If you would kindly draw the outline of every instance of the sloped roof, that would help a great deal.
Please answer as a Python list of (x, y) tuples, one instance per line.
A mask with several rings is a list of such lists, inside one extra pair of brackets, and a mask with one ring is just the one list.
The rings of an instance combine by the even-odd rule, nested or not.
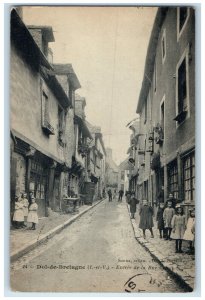
[(87, 125), (89, 129), (89, 130), (93, 136), (94, 137), (95, 135), (98, 139), (99, 138), (101, 144), (105, 155), (106, 155), (106, 150), (104, 145), (103, 136), (101, 132), (101, 127), (99, 126), (92, 125), (92, 124), (87, 121), (86, 120)]
[(127, 158), (122, 162), (121, 162), (118, 168), (121, 170), (127, 170), (131, 169), (131, 167), (128, 161), (129, 158)]
[(78, 78), (72, 66), (73, 65), (69, 63), (67, 64), (53, 64), (53, 69), (54, 69), (56, 74), (61, 75), (68, 75), (68, 78), (71, 83), (71, 84), (75, 90), (81, 88), (81, 86)]
[(109, 150), (112, 151), (112, 149), (108, 148), (106, 148), (106, 152), (108, 155), (106, 157), (106, 162), (111, 169), (115, 172), (118, 172), (118, 167), (116, 163), (114, 161), (111, 155), (109, 155)]
[(101, 127), (99, 126), (93, 125), (87, 121), (86, 122), (88, 127), (91, 133), (101, 133)]
[(10, 29), (11, 33), (10, 36), (15, 45), (21, 52), (24, 56), (28, 63), (33, 65), (37, 68), (39, 68), (40, 63), (41, 64), (47, 68), (52, 70), (52, 67), (45, 56), (40, 49), (34, 40), (26, 25), (24, 23), (14, 8), (13, 10), (12, 8), (11, 15)]
[(88, 127), (87, 126), (86, 121), (77, 115), (75, 113), (74, 119), (75, 123), (76, 123), (80, 126), (83, 133), (85, 137), (87, 137), (91, 139), (93, 138), (90, 132)]
[(52, 90), (56, 96), (56, 97), (63, 107), (68, 107), (70, 104), (70, 102), (62, 87), (56, 78), (52, 67), (45, 56), (40, 49), (33, 38), (27, 27), (22, 20), (14, 8), (11, 12), (11, 20), (10, 27), (11, 33), (10, 37), (15, 46), (22, 54), (27, 63), (33, 66), (40, 72), (44, 79)]

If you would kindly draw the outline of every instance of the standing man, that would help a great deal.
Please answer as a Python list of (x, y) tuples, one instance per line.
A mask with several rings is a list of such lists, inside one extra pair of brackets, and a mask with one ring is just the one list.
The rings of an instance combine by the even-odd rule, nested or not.
[(113, 201), (112, 200), (112, 193), (111, 189), (108, 190), (109, 202)]
[(122, 198), (124, 193), (122, 189), (121, 191), (120, 189), (119, 194), (118, 202), (122, 202)]
[(132, 191), (131, 196), (129, 201), (130, 209), (131, 219), (134, 219), (135, 218), (136, 208), (136, 207), (139, 202), (135, 197), (135, 193), (133, 192)]

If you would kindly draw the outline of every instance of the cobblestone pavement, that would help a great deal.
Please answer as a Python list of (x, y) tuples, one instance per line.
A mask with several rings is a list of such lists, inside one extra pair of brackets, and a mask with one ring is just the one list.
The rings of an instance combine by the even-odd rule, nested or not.
[(187, 290), (180, 286), (139, 243), (136, 242), (131, 224), (125, 203), (109, 202), (106, 199), (73, 223), (68, 227), (30, 252), (11, 264), (11, 282), (12, 290), (16, 291), (63, 292), (158, 292), (164, 293), (169, 292), (175, 293), (186, 292)]
[(189, 245), (187, 241), (183, 241), (182, 246), (183, 253), (175, 253), (175, 240), (168, 240), (160, 239), (156, 221), (154, 219), (154, 229), (153, 227), (154, 238), (151, 238), (151, 234), (147, 229), (146, 234), (146, 239), (143, 238), (142, 231), (138, 228), (139, 222), (139, 216), (140, 215), (136, 214), (135, 220), (132, 220), (132, 224), (134, 229), (136, 238), (145, 248), (151, 252), (153, 256), (157, 258), (162, 262), (164, 266), (168, 268), (181, 278), (192, 288), (194, 288), (195, 276), (195, 256), (193, 253), (192, 255), (188, 254), (189, 250)]

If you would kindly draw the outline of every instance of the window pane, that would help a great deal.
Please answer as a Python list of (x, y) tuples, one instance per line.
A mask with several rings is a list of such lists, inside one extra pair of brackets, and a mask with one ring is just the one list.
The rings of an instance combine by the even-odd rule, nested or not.
[(187, 96), (187, 92), (186, 75), (186, 60), (184, 59), (180, 66), (178, 70), (178, 113), (184, 111), (184, 108), (186, 105), (185, 101)]

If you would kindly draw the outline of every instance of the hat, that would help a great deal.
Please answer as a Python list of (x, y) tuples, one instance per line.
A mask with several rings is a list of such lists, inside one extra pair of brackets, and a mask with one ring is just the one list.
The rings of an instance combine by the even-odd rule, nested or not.
[(183, 207), (179, 204), (178, 203), (175, 207), (176, 209), (181, 208)]
[(190, 207), (189, 212), (195, 212), (195, 208), (193, 208), (195, 207), (191, 208)]

